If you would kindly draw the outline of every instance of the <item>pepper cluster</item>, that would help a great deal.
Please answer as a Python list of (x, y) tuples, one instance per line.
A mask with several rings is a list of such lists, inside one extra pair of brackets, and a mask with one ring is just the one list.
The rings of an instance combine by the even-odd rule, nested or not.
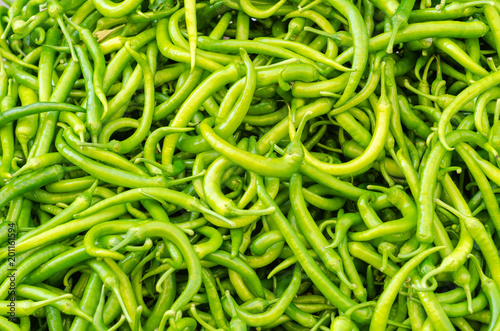
[(270, 330), (440, 330), (500, 330), (500, 209), (497, 197), (500, 179), (500, 1), (368, 0), (213, 0), (209, 1), (135, 0), (15, 0), (0, 8), (0, 141), (0, 330), (167, 330), (171, 331)]

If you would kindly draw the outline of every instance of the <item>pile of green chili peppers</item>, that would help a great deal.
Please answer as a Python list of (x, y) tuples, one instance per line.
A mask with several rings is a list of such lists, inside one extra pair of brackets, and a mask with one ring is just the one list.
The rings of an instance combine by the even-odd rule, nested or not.
[(371, 330), (500, 331), (500, 0), (442, 1), (430, 0), (149, 0), (3, 0), (9, 6), (0, 8), (0, 193), (0, 330), (66, 330), (197, 331), (287, 330), (346, 331)]

